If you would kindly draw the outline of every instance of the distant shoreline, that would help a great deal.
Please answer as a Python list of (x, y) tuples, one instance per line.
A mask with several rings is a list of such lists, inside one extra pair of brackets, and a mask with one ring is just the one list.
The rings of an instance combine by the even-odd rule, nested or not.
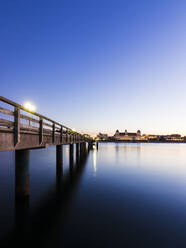
[(186, 143), (186, 141), (133, 141), (127, 140), (129, 141), (121, 140), (122, 141), (118, 140), (119, 141), (113, 140), (101, 140), (96, 142), (103, 143)]

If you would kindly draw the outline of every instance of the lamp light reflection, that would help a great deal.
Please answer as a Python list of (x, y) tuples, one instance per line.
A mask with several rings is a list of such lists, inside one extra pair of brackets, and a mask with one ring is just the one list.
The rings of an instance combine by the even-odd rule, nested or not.
[(95, 149), (93, 149), (93, 164), (94, 174), (96, 177), (97, 167), (97, 150)]

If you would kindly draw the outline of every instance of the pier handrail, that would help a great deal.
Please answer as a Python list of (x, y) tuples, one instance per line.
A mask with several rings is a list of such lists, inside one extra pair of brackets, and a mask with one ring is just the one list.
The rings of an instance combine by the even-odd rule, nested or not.
[[(1, 101), (14, 107), (15, 108), (20, 109), (28, 113), (36, 116), (40, 118), (41, 121), (45, 120), (51, 122), (53, 125), (55, 130), (55, 124), (56, 125), (61, 127), (62, 133), (64, 128), (66, 133), (67, 134), (79, 135), (81, 138), (81, 139), (88, 141), (93, 139), (90, 138), (87, 138), (86, 136), (75, 131), (70, 128), (55, 121), (49, 118), (34, 111), (30, 110), (29, 110), (25, 107), (10, 100), (2, 96), (0, 96), (0, 101)], [(20, 114), (20, 118), (26, 119), (35, 122), (39, 123), (40, 121), (27, 116), (21, 115)], [(7, 109), (4, 109), (0, 108), (1, 112), (12, 115), (14, 115), (14, 113)], [(51, 127), (53, 126), (46, 123), (42, 123), (47, 126)], [(54, 129), (54, 133), (55, 131)], [(59, 131), (59, 128), (58, 129)]]

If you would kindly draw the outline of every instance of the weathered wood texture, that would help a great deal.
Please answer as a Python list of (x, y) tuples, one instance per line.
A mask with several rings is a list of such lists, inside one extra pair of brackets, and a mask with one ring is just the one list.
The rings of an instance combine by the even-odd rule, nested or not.
[[(29, 111), (22, 106), (9, 100), (5, 98), (0, 96), (0, 103), (3, 102), (7, 104), (14, 107), (14, 111), (0, 107), (0, 113), (4, 117), (0, 116), (0, 151), (12, 150), (29, 149), (39, 148), (46, 147), (52, 145), (73, 144), (77, 143), (88, 142), (92, 140), (88, 137), (76, 132), (69, 128), (65, 126), (35, 112)], [(24, 110), (25, 114), (19, 113)]]

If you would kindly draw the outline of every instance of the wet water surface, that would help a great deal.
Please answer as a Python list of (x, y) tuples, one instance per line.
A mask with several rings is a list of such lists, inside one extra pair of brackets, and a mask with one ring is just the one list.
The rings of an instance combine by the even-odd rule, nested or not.
[(68, 146), (64, 146), (63, 157), (63, 173), (56, 178), (56, 151), (54, 146), (47, 149), (35, 150), (30, 151), (29, 162), (30, 186), (30, 195), (25, 202), (15, 201), (15, 152), (0, 152), (0, 236), (3, 246), (10, 246), (11, 242), (32, 247), (37, 243), (44, 247), (164, 247), (186, 247), (186, 144), (127, 144), (101, 143), (98, 150), (94, 149), (89, 152), (80, 163), (76, 163), (74, 150), (74, 163), (69, 165), (69, 151)]

